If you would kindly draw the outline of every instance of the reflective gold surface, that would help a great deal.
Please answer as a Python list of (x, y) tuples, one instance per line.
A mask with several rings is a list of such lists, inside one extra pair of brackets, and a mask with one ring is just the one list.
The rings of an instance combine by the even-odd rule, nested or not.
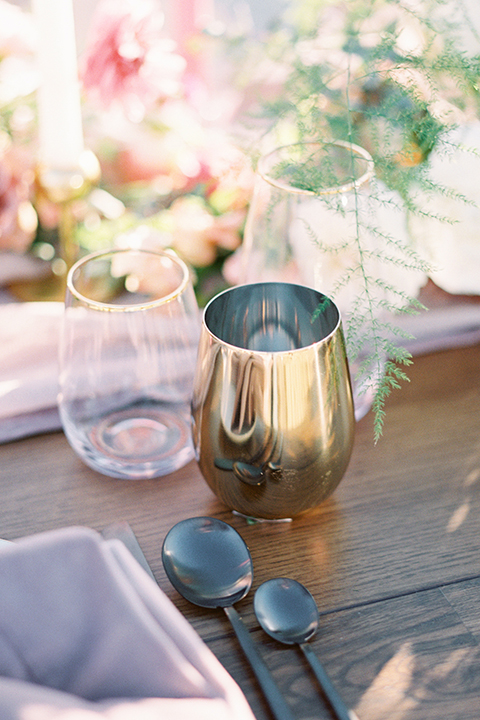
[(347, 468), (353, 443), (354, 419), (350, 380), (339, 313), (335, 305), (320, 293), (309, 288), (285, 283), (259, 283), (232, 288), (214, 298), (205, 309), (193, 396), (193, 433), (198, 462), (204, 478), (213, 491), (228, 507), (249, 516), (270, 519), (292, 517), (319, 504), (333, 492)]

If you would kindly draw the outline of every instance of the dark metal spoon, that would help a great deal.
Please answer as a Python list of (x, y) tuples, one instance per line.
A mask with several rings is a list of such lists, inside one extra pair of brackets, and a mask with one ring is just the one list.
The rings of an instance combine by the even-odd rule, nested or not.
[(247, 594), (250, 589), (253, 578), (253, 565), (251, 555), (243, 539), (233, 527), (220, 520), (209, 517), (197, 517), (182, 521), (173, 526), (166, 536), (162, 548), (162, 559), (167, 576), (177, 591), (191, 603), (208, 608), (223, 608), (232, 626), (242, 649), (254, 672), (276, 720), (293, 720), (293, 715), (276, 685), (267, 667), (255, 648), (250, 635), (233, 605)]
[(354, 711), (347, 708), (311, 647), (307, 642), (316, 632), (319, 622), (319, 615), (316, 603), (310, 592), (300, 583), (294, 580), (286, 578), (278, 578), (267, 581), (258, 587), (254, 597), (254, 608), (257, 619), (265, 632), (275, 639), (286, 644), (297, 644), (303, 652), (313, 671), (335, 715), (338, 720), (358, 720)]

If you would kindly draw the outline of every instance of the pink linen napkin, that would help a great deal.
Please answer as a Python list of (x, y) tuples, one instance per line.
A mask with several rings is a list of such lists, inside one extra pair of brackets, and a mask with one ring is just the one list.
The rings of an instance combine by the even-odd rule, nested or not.
[(1, 612), (0, 617), (0, 717), (4, 720), (204, 720), (255, 720), (238, 686), (184, 618), (119, 540), (104, 540), (94, 531), (84, 528), (65, 528), (40, 534), (0, 547)]
[(0, 442), (7, 442), (14, 439), (41, 432), (56, 430), (61, 427), (57, 406), (58, 382), (58, 346), (60, 327), (64, 306), (62, 302), (31, 302), (0, 304)]

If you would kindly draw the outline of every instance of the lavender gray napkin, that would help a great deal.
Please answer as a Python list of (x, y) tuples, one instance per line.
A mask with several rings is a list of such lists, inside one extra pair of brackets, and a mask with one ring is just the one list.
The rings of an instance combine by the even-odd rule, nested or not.
[(4, 720), (182, 720), (255, 720), (240, 689), (189, 624), (118, 539), (105, 541), (94, 531), (83, 528), (67, 528), (37, 535), (0, 547), (0, 717)]
[(60, 327), (64, 306), (61, 302), (0, 303), (0, 442), (5, 442), (31, 435), (60, 429), (61, 425), (57, 407), (58, 381), (58, 346)]

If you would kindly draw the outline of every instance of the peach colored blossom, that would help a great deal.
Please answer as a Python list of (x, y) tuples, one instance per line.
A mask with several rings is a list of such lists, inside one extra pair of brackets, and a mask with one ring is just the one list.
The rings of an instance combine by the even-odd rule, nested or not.
[[(199, 142), (193, 142), (198, 132), (197, 123), (192, 119), (187, 128), (179, 127), (179, 123), (175, 124), (165, 112), (172, 101), (167, 101), (155, 116), (162, 130), (153, 129), (148, 122), (141, 123), (121, 122), (116, 114), (108, 113), (108, 118), (114, 120), (110, 125), (110, 137), (115, 141), (115, 153), (102, 153), (102, 178), (112, 186), (120, 186), (134, 182), (149, 182), (164, 178), (165, 182), (171, 185), (171, 191), (186, 192), (198, 179), (202, 170), (201, 163), (197, 156)], [(189, 115), (189, 110), (187, 106), (184, 111)]]
[(172, 247), (188, 262), (197, 267), (206, 267), (215, 261), (219, 247), (229, 250), (235, 250), (240, 245), (240, 230), (245, 217), (245, 211), (235, 211), (216, 217), (210, 213), (208, 209), (200, 198), (190, 196), (180, 198), (173, 203), (169, 211), (171, 221)]

